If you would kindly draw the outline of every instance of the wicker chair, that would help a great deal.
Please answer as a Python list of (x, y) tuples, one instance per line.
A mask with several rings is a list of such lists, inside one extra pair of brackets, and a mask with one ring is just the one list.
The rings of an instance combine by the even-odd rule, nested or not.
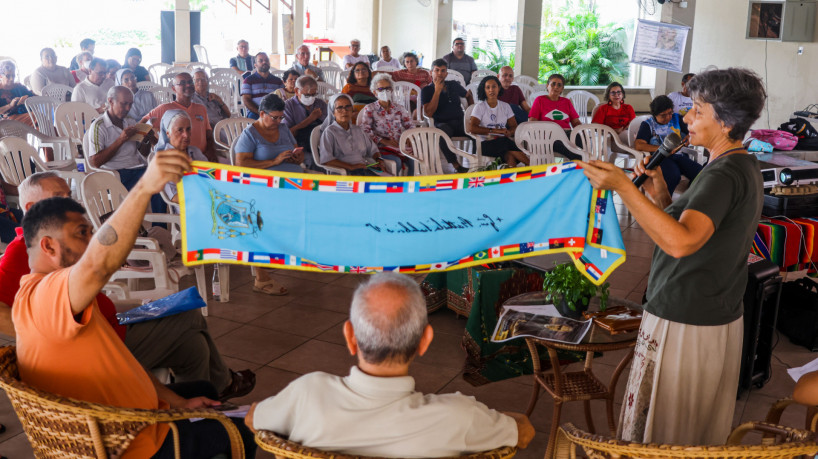
[[(230, 435), (233, 459), (244, 458), (244, 446), (237, 428), (225, 415), (213, 410), (154, 410), (132, 409), (108, 406), (61, 397), (41, 391), (19, 381), (15, 346), (0, 347), (0, 386), (7, 394), (20, 420), (37, 458), (98, 458), (119, 457), (141, 430), (150, 425), (191, 418), (205, 418), (219, 420)], [(180, 457), (178, 431), (172, 422), (169, 426), (173, 432), (176, 459)]]
[[(693, 446), (633, 443), (587, 433), (568, 423), (559, 428), (556, 448), (555, 457), (576, 459), (578, 445), (590, 459), (611, 459), (642, 458), (647, 459), (676, 458), (767, 459), (779, 458), (789, 459), (802, 455), (814, 456), (818, 451), (818, 447), (811, 432), (760, 422), (749, 422), (736, 427), (727, 439), (726, 446)], [(774, 444), (750, 445), (740, 444), (744, 435), (752, 430), (777, 437), (778, 442)]]
[(813, 432), (818, 432), (818, 406), (804, 405), (790, 398), (786, 398), (776, 401), (769, 410), (765, 420), (766, 423), (775, 424), (780, 424), (780, 420), (784, 410), (790, 406), (797, 406), (806, 407), (806, 415), (804, 429)]
[[(255, 440), (257, 444), (262, 450), (275, 454), (277, 458), (290, 458), (294, 459), (311, 458), (334, 459), (377, 459), (369, 456), (353, 456), (332, 452), (328, 452), (306, 447), (278, 436), (274, 433), (269, 431), (259, 430), (256, 435)], [(489, 451), (461, 456), (457, 459), (505, 459), (512, 458), (516, 453), (516, 447), (502, 447)]]

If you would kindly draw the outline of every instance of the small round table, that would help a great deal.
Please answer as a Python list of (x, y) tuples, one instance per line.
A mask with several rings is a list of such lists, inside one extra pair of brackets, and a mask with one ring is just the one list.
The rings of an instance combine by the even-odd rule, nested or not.
[[(539, 397), (540, 387), (544, 388), (554, 399), (554, 414), (545, 457), (552, 458), (560, 420), (562, 404), (571, 401), (583, 401), (585, 414), (589, 432), (595, 433), (589, 402), (596, 399), (605, 400), (609, 427), (612, 437), (616, 435), (616, 426), (613, 413), (613, 399), (617, 382), (622, 372), (631, 360), (637, 336), (637, 331), (614, 335), (594, 323), (580, 343), (574, 344), (531, 338), (525, 338), (532, 358), (535, 384), (525, 415), (530, 416)], [(592, 362), (595, 352), (612, 351), (631, 348), (617, 366), (607, 386), (592, 373)], [(587, 352), (583, 371), (563, 372), (557, 354), (558, 350)], [(545, 292), (532, 292), (516, 296), (506, 301), (503, 305), (543, 305), (552, 303), (545, 299)], [(552, 369), (551, 373), (546, 374), (541, 367), (537, 349), (538, 344), (547, 349)], [(632, 308), (641, 309), (640, 305), (624, 299), (609, 297), (608, 307), (625, 306)], [(599, 299), (594, 297), (588, 310), (594, 311), (599, 309)]]

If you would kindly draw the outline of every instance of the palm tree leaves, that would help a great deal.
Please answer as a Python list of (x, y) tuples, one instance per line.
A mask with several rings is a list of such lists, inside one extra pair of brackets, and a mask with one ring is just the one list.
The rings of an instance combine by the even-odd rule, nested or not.
[(623, 50), (626, 39), (624, 27), (616, 23), (601, 24), (593, 1), (586, 5), (570, 2), (556, 15), (552, 15), (550, 8), (546, 8), (544, 24), (540, 47), (539, 80), (545, 82), (549, 74), (559, 73), (566, 77), (566, 85), (606, 85), (613, 81), (622, 81), (627, 78), (629, 70), (627, 53)]

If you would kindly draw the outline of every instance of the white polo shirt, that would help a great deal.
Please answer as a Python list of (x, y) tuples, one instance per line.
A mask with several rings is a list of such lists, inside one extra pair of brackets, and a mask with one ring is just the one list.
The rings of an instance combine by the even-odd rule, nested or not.
[(271, 430), (301, 444), (327, 451), (337, 451), (352, 455), (399, 457), (447, 457), (516, 445), (518, 438), (516, 422), (510, 417), (489, 408), (472, 397), (459, 394), (424, 394), (415, 391), (415, 380), (410, 376), (385, 378), (368, 375), (355, 366), (347, 377), (340, 377), (321, 372), (310, 373), (295, 380), (276, 395), (258, 403), (254, 413), (253, 424), (256, 429)]
[[(86, 132), (87, 140), (85, 143), (88, 147), (87, 154), (90, 158), (114, 143), (121, 134), (123, 130), (113, 124), (107, 111), (103, 115), (95, 119)], [(111, 159), (102, 165), (100, 168), (110, 170), (133, 169), (147, 166), (147, 160), (137, 151), (138, 143), (135, 141), (126, 141), (122, 145)], [(129, 118), (123, 119), (123, 126), (126, 128), (134, 125), (135, 121)]]
[(115, 83), (111, 80), (106, 78), (101, 85), (98, 86), (92, 83), (86, 78), (75, 86), (72, 92), (71, 101), (78, 102), (84, 102), (95, 108), (95, 109), (106, 104), (107, 102), (107, 92)]

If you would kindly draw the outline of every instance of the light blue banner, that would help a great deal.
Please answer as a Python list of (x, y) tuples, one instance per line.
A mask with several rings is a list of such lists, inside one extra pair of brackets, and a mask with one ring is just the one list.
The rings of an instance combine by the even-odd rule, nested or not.
[(593, 189), (576, 163), (570, 163), (457, 175), (384, 178), (331, 176), (283, 173), (196, 162), (192, 173), (184, 177), (181, 188), (183, 239), (186, 264), (217, 263), (239, 263), (278, 268), (346, 272), (371, 272), (384, 271), (421, 272), (452, 269), (546, 253), (569, 252), (579, 268), (596, 283), (601, 283), (610, 272), (625, 260), (624, 246), (610, 193)]

